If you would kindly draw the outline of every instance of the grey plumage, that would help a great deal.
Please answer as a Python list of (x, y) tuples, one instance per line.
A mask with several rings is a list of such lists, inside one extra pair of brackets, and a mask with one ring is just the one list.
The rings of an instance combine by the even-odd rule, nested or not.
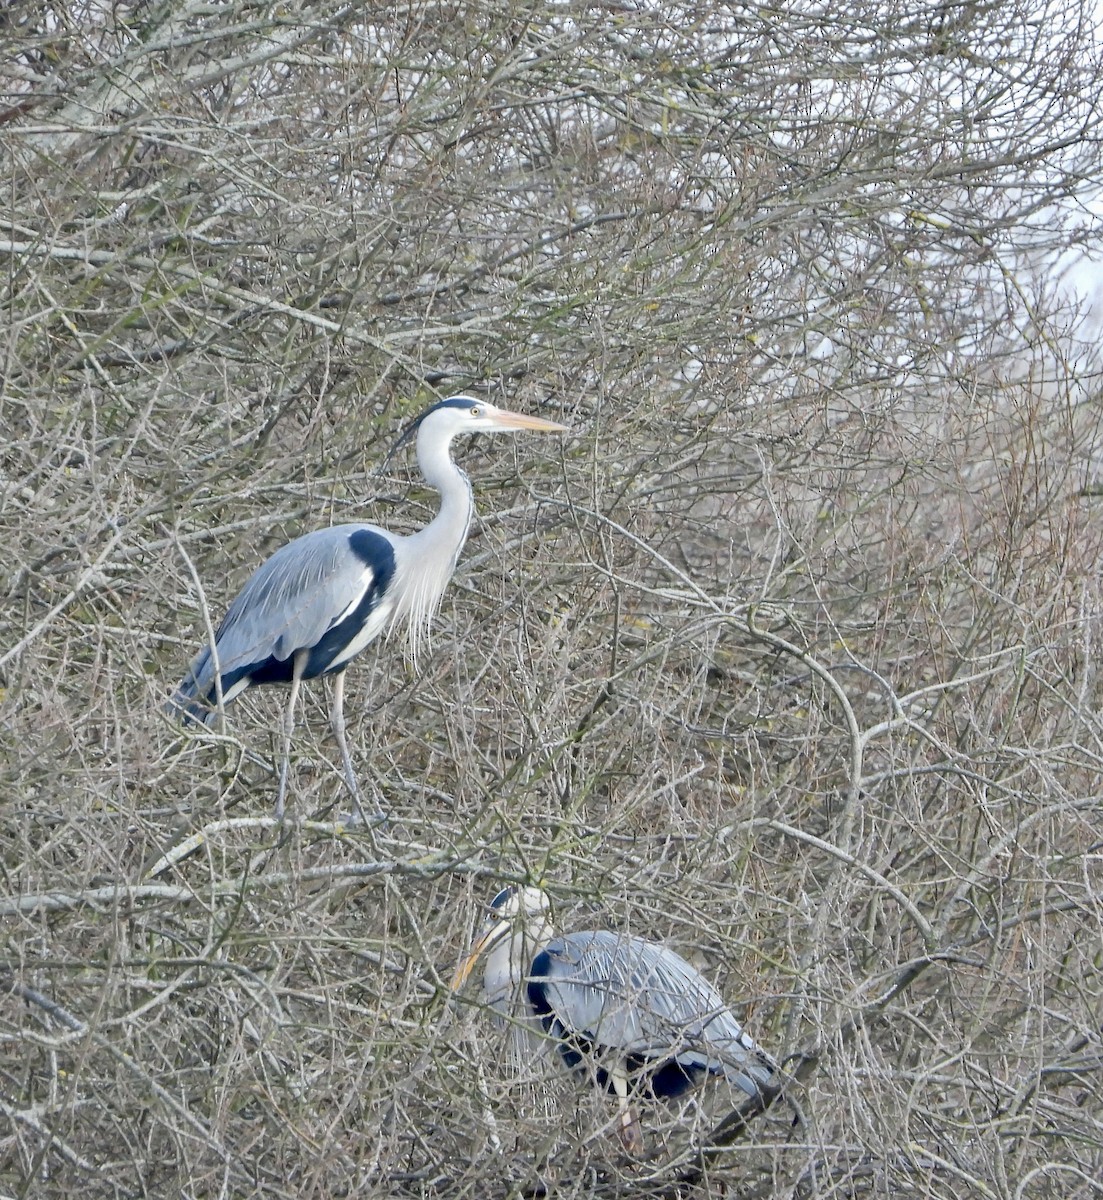
[[(333, 647), (329, 662), (323, 663), (316, 649), (333, 630), (375, 591), (381, 593), (370, 614), (373, 625), (384, 626), (394, 609), (394, 601), (384, 595), (394, 569), (392, 541), (396, 537), (370, 524), (346, 524), (312, 532), (282, 546), (255, 571), (231, 604), (216, 632), (218, 674), (224, 702), (229, 702), (246, 687), (257, 682), (290, 682), (292, 656), (300, 648), (311, 648), (317, 656), (313, 671), (308, 663), (304, 679), (331, 672), (349, 659), (348, 644)], [(215, 656), (210, 645), (199, 653), (172, 700), (196, 719), (210, 723), (217, 711), (198, 702), (200, 698), (213, 699), (216, 677)], [(374, 563), (354, 551), (353, 535), (358, 535), (361, 544), (379, 539)], [(254, 678), (272, 660), (263, 679)]]
[(672, 949), (640, 938), (595, 929), (554, 938), (534, 958), (526, 984), (528, 1004), (548, 1032), (601, 1056), (616, 1055), (629, 1065), (629, 1075), (652, 1080), (647, 1089), (658, 1095), (676, 1095), (692, 1086), (696, 1074), (720, 1075), (751, 1096), (760, 1096), (780, 1083), (778, 1067), (743, 1030), (716, 988)]

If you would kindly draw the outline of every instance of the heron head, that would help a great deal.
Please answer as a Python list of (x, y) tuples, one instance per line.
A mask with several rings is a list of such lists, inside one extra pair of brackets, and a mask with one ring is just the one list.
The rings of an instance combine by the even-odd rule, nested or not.
[(527, 926), (537, 933), (549, 928), (550, 903), (547, 894), (539, 887), (510, 885), (498, 893), (490, 903), (487, 918), (468, 957), (457, 968), (451, 984), (452, 991), (458, 990), (464, 983), (480, 958), (488, 949), (516, 931), (516, 927), (520, 925), (522, 933)]
[(509, 885), (498, 893), (488, 906), (491, 919), (508, 920), (521, 916), (541, 916), (550, 912), (550, 901), (543, 889), (536, 886), (525, 886)]
[(426, 410), (405, 429), (396, 442), (387, 460), (415, 437), (424, 437), (448, 443), (455, 437), (465, 433), (525, 431), (540, 432), (565, 432), (567, 427), (538, 417), (512, 412), (471, 396), (458, 395), (443, 400)]

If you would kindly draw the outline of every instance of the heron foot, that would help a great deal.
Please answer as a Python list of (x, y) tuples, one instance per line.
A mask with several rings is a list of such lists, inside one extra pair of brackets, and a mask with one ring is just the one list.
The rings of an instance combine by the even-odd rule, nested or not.
[(634, 1157), (641, 1157), (645, 1151), (645, 1146), (641, 1128), (637, 1116), (629, 1107), (621, 1112), (618, 1122), (618, 1136), (626, 1152)]

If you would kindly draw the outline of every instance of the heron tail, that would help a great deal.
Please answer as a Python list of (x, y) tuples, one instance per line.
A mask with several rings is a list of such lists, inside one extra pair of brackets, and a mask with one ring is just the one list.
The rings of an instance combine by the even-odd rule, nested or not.
[(768, 1104), (773, 1102), (784, 1088), (787, 1078), (781, 1067), (767, 1054), (751, 1042), (749, 1046), (739, 1043), (741, 1053), (724, 1056), (722, 1063), (722, 1072), (725, 1078), (752, 1098), (760, 1098)]

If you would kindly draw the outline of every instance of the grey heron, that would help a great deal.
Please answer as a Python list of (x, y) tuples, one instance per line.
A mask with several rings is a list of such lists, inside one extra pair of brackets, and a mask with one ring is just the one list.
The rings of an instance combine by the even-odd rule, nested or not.
[(211, 643), (199, 652), (169, 703), (172, 712), (211, 725), (219, 710), (251, 686), (278, 683), (291, 685), (284, 718), (276, 816), (283, 818), (296, 702), (301, 681), (332, 674), (331, 726), (339, 748), (346, 784), (360, 812), (359, 792), (346, 739), (343, 707), (344, 673), (351, 660), (379, 635), (405, 622), (415, 660), (455, 568), (474, 513), (473, 491), (467, 476), (452, 460), (449, 446), (458, 435), (480, 431), (566, 431), (564, 426), (541, 418), (510, 412), (469, 396), (454, 396), (433, 405), (406, 429), (396, 443), (392, 455), (416, 435), (417, 461), (426, 480), (441, 496), (438, 514), (428, 525), (411, 535), (399, 535), (367, 523), (343, 524), (305, 534), (284, 545), (259, 566), (230, 605)]
[(745, 1033), (717, 990), (692, 966), (670, 948), (638, 937), (594, 929), (556, 936), (550, 920), (548, 896), (541, 888), (507, 886), (493, 899), (486, 922), (469, 956), (458, 966), (451, 984), (454, 992), (461, 988), (481, 956), (485, 955), (483, 991), (485, 1001), (498, 1012), (519, 1018), (547, 1043), (554, 1042), (566, 1066), (577, 1069), (618, 1097), (620, 1137), (630, 1153), (642, 1151), (642, 1135), (629, 1103), (632, 1093), (661, 1098), (678, 1097), (710, 1076), (720, 1076), (767, 1108), (781, 1093), (786, 1078), (777, 1063)]

